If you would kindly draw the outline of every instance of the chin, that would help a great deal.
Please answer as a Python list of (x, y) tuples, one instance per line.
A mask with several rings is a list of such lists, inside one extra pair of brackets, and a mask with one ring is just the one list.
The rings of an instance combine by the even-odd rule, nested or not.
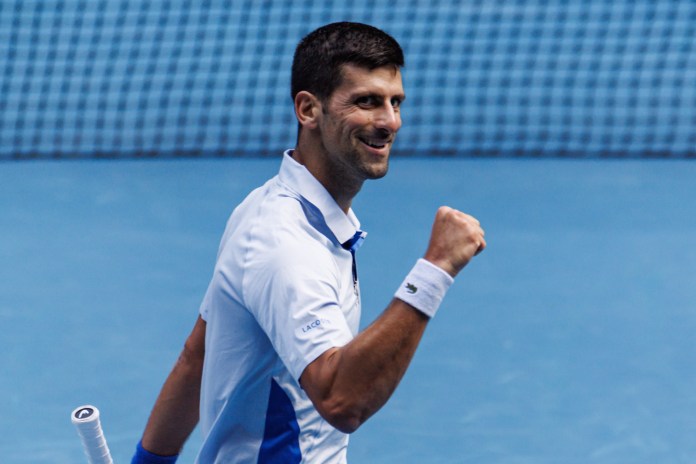
[(364, 171), (366, 175), (367, 179), (378, 179), (382, 178), (387, 175), (388, 169), (388, 162), (383, 163), (378, 166), (371, 166), (367, 167)]

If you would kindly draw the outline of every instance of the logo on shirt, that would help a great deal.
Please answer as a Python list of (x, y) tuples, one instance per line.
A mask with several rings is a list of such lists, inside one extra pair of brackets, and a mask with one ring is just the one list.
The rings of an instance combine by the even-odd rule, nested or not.
[(414, 294), (418, 291), (418, 288), (414, 285), (410, 283), (407, 283), (406, 286), (407, 293)]
[(315, 329), (320, 328), (325, 325), (330, 325), (331, 321), (327, 319), (317, 319), (300, 328), (304, 334), (305, 333), (310, 332), (310, 331)]

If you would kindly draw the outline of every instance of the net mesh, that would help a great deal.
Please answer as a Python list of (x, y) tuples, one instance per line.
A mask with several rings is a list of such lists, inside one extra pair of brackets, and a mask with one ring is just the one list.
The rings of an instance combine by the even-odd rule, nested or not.
[(289, 95), (289, 71), (295, 44), (308, 32), (325, 23), (340, 20), (367, 22), (388, 31), (403, 45), (407, 61), (404, 76), (408, 98), (403, 109), (404, 124), (394, 151), (402, 155), (490, 156), (549, 156), (696, 157), (696, 1), (580, 0), (454, 1), (420, 0), (382, 2), (351, 0), (305, 1), (157, 0), (4, 0), (0, 2), (0, 159), (163, 156), (273, 156), (295, 143), (296, 127)]

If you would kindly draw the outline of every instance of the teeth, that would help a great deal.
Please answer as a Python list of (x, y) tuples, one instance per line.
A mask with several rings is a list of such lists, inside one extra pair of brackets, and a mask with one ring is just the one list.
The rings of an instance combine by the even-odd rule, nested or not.
[(379, 144), (371, 142), (367, 140), (362, 139), (363, 142), (371, 147), (376, 148), (382, 148), (387, 144)]

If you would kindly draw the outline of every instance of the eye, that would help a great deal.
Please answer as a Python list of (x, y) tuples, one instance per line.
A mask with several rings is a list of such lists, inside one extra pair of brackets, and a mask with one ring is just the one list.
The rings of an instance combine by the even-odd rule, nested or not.
[(402, 98), (395, 97), (391, 99), (391, 104), (393, 108), (400, 108), (401, 104), (402, 104), (403, 100)]
[(359, 106), (367, 108), (376, 106), (377, 102), (377, 99), (373, 96), (369, 95), (365, 95), (365, 96), (358, 97), (355, 102)]

